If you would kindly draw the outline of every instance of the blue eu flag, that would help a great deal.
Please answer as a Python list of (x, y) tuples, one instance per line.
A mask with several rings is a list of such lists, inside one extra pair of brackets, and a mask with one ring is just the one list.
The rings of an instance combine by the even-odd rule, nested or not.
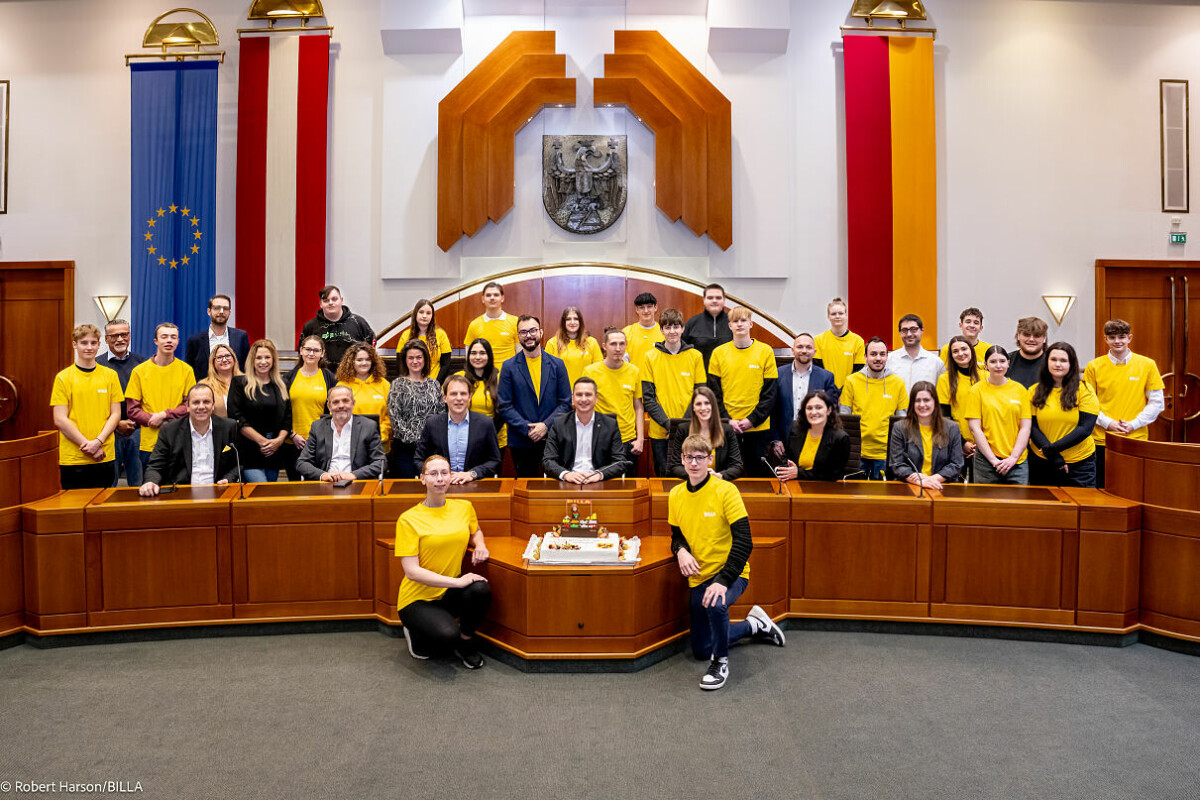
[(132, 350), (150, 355), (154, 350), (152, 339), (155, 326), (164, 321), (178, 325), (181, 340), (207, 326), (206, 303), (215, 291), (215, 194), (217, 117), (217, 62), (213, 61), (131, 64), (131, 184)]

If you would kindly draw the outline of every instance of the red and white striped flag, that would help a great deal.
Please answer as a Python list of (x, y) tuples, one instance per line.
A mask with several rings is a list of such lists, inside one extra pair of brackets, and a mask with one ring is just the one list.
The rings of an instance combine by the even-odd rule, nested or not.
[(318, 291), (325, 283), (327, 151), (330, 32), (277, 31), (243, 35), (240, 41), (236, 205), (236, 265), (237, 323), (253, 340), (266, 334), (281, 349), (292, 349), (302, 326), (318, 306)]

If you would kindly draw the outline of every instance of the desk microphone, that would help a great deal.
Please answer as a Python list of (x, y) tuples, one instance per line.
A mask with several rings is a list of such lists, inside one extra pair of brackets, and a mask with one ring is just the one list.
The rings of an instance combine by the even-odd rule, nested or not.
[(760, 456), (761, 460), (768, 468), (779, 483), (779, 487), (777, 494), (783, 495), (784, 491), (783, 487), (784, 481), (780, 478), (777, 470), (765, 456)]
[(177, 491), (177, 486), (174, 481), (170, 486), (164, 487), (160, 487), (159, 492), (160, 495), (173, 493)]
[(225, 446), (221, 452), (223, 454), (231, 450), (234, 452), (238, 469), (239, 499), (244, 499), (244, 483), (242, 479), (242, 470), (240, 462), (240, 454), (236, 447), (231, 443)]
[[(914, 474), (920, 474), (920, 472), (912, 461), (904, 454), (902, 457), (907, 465), (912, 469)], [(920, 489), (918, 497), (923, 497), (924, 486), (923, 485), (923, 479), (920, 479), (918, 484)]]

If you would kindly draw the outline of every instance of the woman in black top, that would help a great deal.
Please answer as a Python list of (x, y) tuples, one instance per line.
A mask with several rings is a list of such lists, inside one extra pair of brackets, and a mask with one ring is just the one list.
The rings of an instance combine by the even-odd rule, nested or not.
[(687, 473), (681, 461), (683, 441), (690, 435), (702, 435), (712, 444), (713, 460), (708, 469), (713, 476), (726, 480), (735, 480), (746, 475), (738, 440), (729, 424), (721, 420), (715, 395), (706, 385), (695, 388), (688, 413), (690, 424), (681, 424), (676, 427), (670, 439), (667, 456), (672, 476), (687, 480)]
[(227, 400), (229, 416), (238, 421), (243, 442), (239, 449), (245, 482), (276, 482), (280, 470), (286, 468), (289, 454), (294, 458), (294, 450), (283, 447), (292, 430), (291, 410), (288, 391), (280, 375), (276, 347), (270, 340), (261, 339), (251, 345), (245, 364), (245, 374), (233, 378)]
[(849, 435), (844, 431), (833, 400), (823, 391), (810, 391), (804, 398), (800, 406), (803, 413), (799, 414), (791, 429), (786, 447), (787, 463), (775, 469), (777, 478), (783, 481), (792, 480), (838, 481), (843, 477), (850, 451)]

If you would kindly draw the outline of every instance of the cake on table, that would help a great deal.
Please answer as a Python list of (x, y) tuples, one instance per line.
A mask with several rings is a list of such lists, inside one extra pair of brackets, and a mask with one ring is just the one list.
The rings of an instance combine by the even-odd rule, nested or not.
[(617, 565), (636, 563), (640, 540), (636, 537), (626, 538), (608, 530), (599, 524), (595, 514), (591, 512), (591, 502), (587, 500), (571, 500), (566, 502), (566, 512), (561, 523), (540, 537), (533, 535), (523, 557), (532, 563), (541, 564), (572, 564)]

